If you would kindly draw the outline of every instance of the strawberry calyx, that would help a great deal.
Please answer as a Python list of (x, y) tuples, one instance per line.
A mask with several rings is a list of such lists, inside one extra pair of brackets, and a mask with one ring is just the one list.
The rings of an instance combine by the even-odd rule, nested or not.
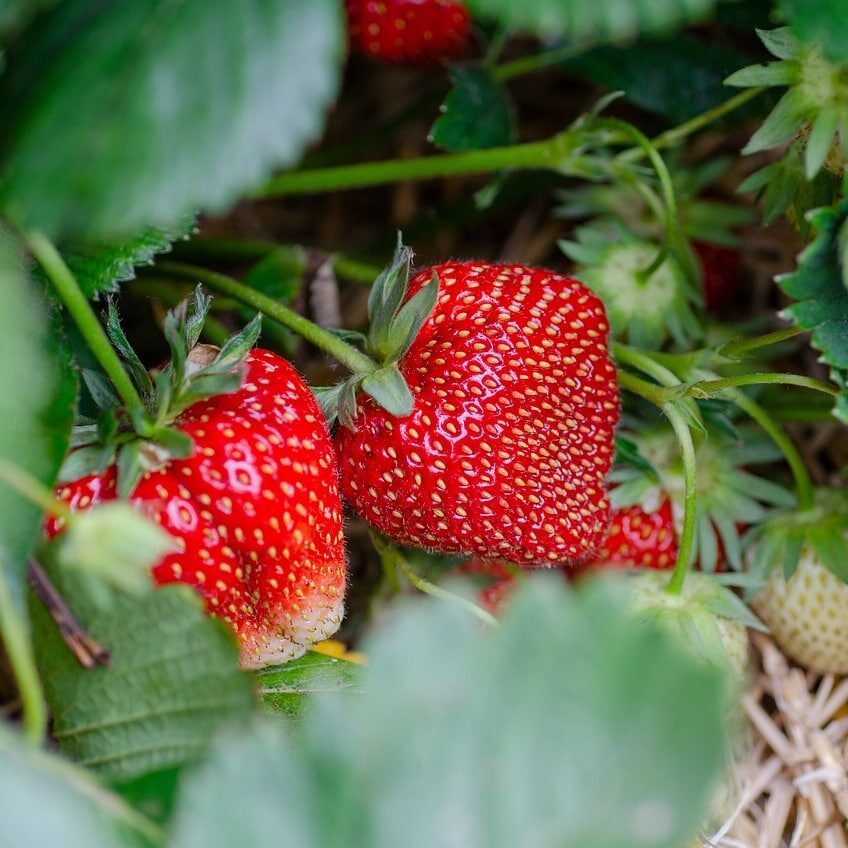
[[(743, 540), (739, 528), (763, 522), (775, 508), (789, 509), (796, 506), (795, 496), (782, 486), (745, 470), (750, 466), (778, 460), (781, 454), (756, 431), (739, 430), (734, 437), (715, 426), (709, 426), (699, 436), (696, 446), (697, 491), (695, 551), (694, 560), (704, 572), (715, 572), (723, 555), (734, 570), (742, 569)], [(639, 455), (634, 459), (632, 450), (618, 453), (615, 467), (609, 476), (611, 505), (616, 511), (637, 506), (649, 514), (658, 511), (667, 500), (670, 504), (676, 533), (680, 535), (684, 517), (685, 495), (685, 473), (676, 438), (670, 428), (652, 429), (646, 426), (634, 433), (622, 434)]]
[(814, 490), (814, 505), (807, 509), (785, 509), (775, 513), (745, 535), (744, 543), (749, 552), (746, 563), (748, 572), (764, 583), (772, 570), (781, 567), (785, 581), (790, 580), (797, 570), (804, 549), (811, 549), (821, 563), (841, 581), (848, 583), (848, 563), (845, 553), (848, 536), (848, 493), (837, 489), (822, 487)]
[(246, 327), (219, 348), (198, 343), (211, 300), (198, 285), (193, 295), (168, 313), (163, 323), (163, 331), (171, 352), (170, 360), (161, 368), (147, 371), (124, 333), (114, 300), (109, 300), (106, 318), (107, 333), (142, 401), (141, 408), (127, 410), (100, 372), (84, 371), (83, 378), (98, 409), (96, 418), (79, 418), (71, 437), (71, 450), (60, 471), (58, 482), (68, 482), (93, 473), (101, 473), (114, 462), (117, 468), (119, 497), (128, 497), (144, 473), (162, 466), (171, 459), (183, 459), (193, 455), (193, 440), (173, 424), (181, 413), (200, 400), (237, 391), (246, 373), (242, 363), (257, 340), (261, 327), (261, 318), (258, 314)]
[(439, 290), (438, 276), (434, 273), (429, 281), (410, 294), (409, 283), (413, 254), (410, 248), (406, 247), (399, 236), (393, 259), (376, 279), (369, 294), (368, 305), (369, 328), (366, 335), (344, 332), (345, 340), (359, 342), (376, 366), (373, 371), (355, 372), (346, 380), (335, 386), (316, 390), (317, 398), (330, 424), (337, 417), (342, 425), (353, 429), (357, 411), (357, 393), (360, 389), (394, 417), (406, 417), (412, 412), (414, 399), (397, 363), (409, 349), (435, 305)]
[[(741, 87), (789, 87), (787, 91), (749, 141), (743, 152), (749, 154), (776, 147), (792, 139), (793, 153), (802, 153), (806, 178), (811, 181), (823, 167), (839, 176), (843, 173), (848, 152), (848, 110), (848, 64), (828, 61), (819, 45), (801, 43), (788, 27), (768, 31), (756, 30), (766, 48), (778, 61), (750, 66), (737, 71), (725, 80), (726, 85)], [(762, 186), (778, 173), (777, 163), (772, 163), (751, 176), (739, 190), (753, 190)]]
[(603, 300), (614, 336), (642, 349), (658, 350), (671, 338), (680, 347), (689, 349), (703, 338), (704, 332), (701, 316), (703, 305), (699, 281), (692, 278), (686, 269), (692, 267), (691, 258), (681, 257), (673, 250), (651, 271), (659, 248), (653, 243), (632, 233), (617, 222), (607, 222), (576, 229), (577, 241), (560, 240), (560, 250), (577, 263), (575, 274)]

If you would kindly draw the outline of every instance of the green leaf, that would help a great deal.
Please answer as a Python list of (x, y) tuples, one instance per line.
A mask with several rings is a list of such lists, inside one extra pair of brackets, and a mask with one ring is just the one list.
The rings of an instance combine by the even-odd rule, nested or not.
[(489, 68), (478, 66), (455, 66), (450, 70), (453, 86), (440, 110), (442, 114), (434, 123), (429, 138), (432, 143), (447, 151), (473, 150), (508, 145), (515, 140), (515, 123), (514, 108), (506, 90)]
[[(51, 329), (51, 319), (37, 292), (37, 286), (27, 277), (17, 245), (0, 228), (0, 289), (3, 299), (0, 311), (0, 459), (12, 463), (50, 487), (54, 483), (69, 441), (76, 396), (76, 379), (63, 349), (59, 349), (56, 324)], [(42, 511), (5, 484), (0, 484), (0, 581), (4, 582), (17, 614), (25, 616), (24, 592), (27, 556), (41, 529)]]
[(197, 596), (187, 587), (168, 586), (141, 597), (114, 594), (108, 607), (97, 606), (70, 573), (51, 569), (51, 576), (85, 631), (110, 651), (110, 665), (86, 670), (81, 667), (64, 644), (52, 619), (34, 602), (33, 616), (36, 627), (36, 652), (54, 719), (53, 732), (64, 754), (110, 780), (130, 780), (144, 773), (192, 762), (201, 756), (213, 733), (224, 723), (244, 718), (252, 709), (250, 678), (238, 670), (236, 645), (221, 623), (205, 616)]
[[(62, 846), (66, 848), (135, 848), (152, 844), (158, 832), (153, 824), (127, 807), (122, 800), (93, 781), (89, 775), (50, 755), (23, 747), (8, 730), (0, 726), (0, 820), (2, 824), (3, 844), (9, 846)], [(130, 828), (137, 832), (130, 837)]]
[(831, 376), (846, 394), (845, 384), (848, 379), (848, 292), (843, 283), (842, 255), (839, 237), (840, 231), (848, 218), (848, 201), (843, 201), (835, 207), (818, 209), (810, 213), (808, 217), (816, 233), (815, 240), (800, 253), (797, 270), (776, 280), (785, 293), (799, 301), (782, 312), (797, 325), (812, 331), (811, 345), (822, 354), (822, 360), (831, 367)]
[(299, 718), (303, 716), (311, 699), (321, 693), (336, 693), (344, 695), (359, 695), (363, 693), (362, 677), (365, 669), (362, 665), (309, 650), (304, 656), (280, 666), (263, 669), (257, 675), (260, 695), (264, 703), (277, 712), (283, 713), (293, 718)]
[[(605, 45), (594, 48), (565, 63), (564, 67), (580, 76), (599, 83), (612, 90), (621, 90), (631, 102), (679, 123), (704, 112), (727, 99), (723, 81), (729, 70), (752, 60), (751, 56), (687, 34), (680, 34), (673, 39), (641, 40), (636, 45), (623, 47)], [(740, 111), (741, 116), (750, 116), (756, 107)], [(739, 114), (734, 114), (734, 119), (741, 119)]]
[(133, 238), (122, 241), (109, 243), (73, 243), (62, 246), (63, 257), (88, 299), (96, 299), (100, 294), (117, 292), (121, 283), (136, 279), (136, 266), (152, 264), (158, 254), (168, 252), (175, 241), (186, 238), (194, 231), (194, 220), (190, 217), (171, 228), (149, 227)]
[(790, 24), (791, 28), (800, 40), (808, 44), (820, 46), (826, 57), (835, 62), (842, 62), (848, 59), (848, 18), (844, 2), (840, 0), (779, 0), (778, 7)]
[(366, 376), (361, 383), (362, 390), (371, 397), (379, 405), (395, 417), (407, 417), (411, 412), (414, 405), (414, 399), (397, 365), (390, 365)]
[[(268, 724), (225, 738), (202, 767), (186, 778), (173, 829), (173, 848), (222, 848), (241, 843), (256, 848), (339, 848), (362, 844), (374, 848), (516, 848), (618, 848), (678, 848), (693, 837), (722, 757), (722, 700), (719, 674), (686, 655), (654, 626), (637, 627), (608, 588), (590, 580), (578, 595), (547, 575), (529, 578), (497, 630), (485, 632), (467, 615), (450, 605), (427, 601), (402, 606), (369, 642), (364, 692), (354, 699), (320, 694), (299, 726), (296, 742)], [(241, 787), (241, 804), (231, 803), (233, 786)]]
[(715, 4), (714, 0), (631, 0), (625, 6), (618, 0), (520, 0), (468, 0), (467, 5), (472, 13), (494, 19), (505, 28), (533, 31), (546, 40), (564, 35), (571, 41), (614, 41), (630, 39), (640, 34), (668, 33), (675, 29), (701, 20), (709, 14)]
[(126, 236), (152, 224), (169, 227), (197, 209), (224, 211), (246, 190), (260, 185), (275, 168), (293, 164), (322, 129), (325, 111), (336, 94), (342, 50), (342, 18), (337, 0), (220, 0), (212, 14), (205, 0), (149, 0), (133, 3), (66, 0), (28, 30), (7, 55), (8, 71), (0, 81), (0, 100), (4, 105), (4, 143), (0, 156), (0, 208), (17, 223), (41, 229), (54, 236)]

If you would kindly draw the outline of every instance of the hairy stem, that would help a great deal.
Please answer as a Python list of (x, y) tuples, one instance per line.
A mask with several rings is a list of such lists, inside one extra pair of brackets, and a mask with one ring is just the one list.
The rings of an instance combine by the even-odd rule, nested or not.
[(621, 388), (647, 400), (657, 406), (662, 407), (667, 400), (665, 390), (661, 387), (640, 378), (626, 371), (618, 370), (618, 381)]
[(475, 617), (487, 624), (493, 626), (498, 626), (497, 620), (488, 612), (469, 600), (446, 590), (417, 575), (398, 548), (378, 533), (371, 531), (370, 536), (374, 546), (384, 563), (398, 570), (411, 585), (419, 591), (432, 597), (458, 605)]
[(333, 334), (267, 296), (225, 275), (202, 268), (175, 262), (159, 262), (155, 272), (179, 279), (186, 279), (201, 283), (211, 289), (215, 290), (259, 311), (265, 316), (281, 324), (332, 356), (354, 373), (363, 374), (375, 373), (379, 367), (373, 360)]
[(667, 591), (672, 594), (679, 594), (682, 590), (684, 580), (692, 559), (695, 541), (697, 494), (697, 475), (695, 450), (690, 429), (684, 418), (676, 408), (669, 404), (663, 409), (677, 436), (682, 452), (685, 490), (684, 499), (684, 516), (677, 557)]
[(730, 342), (720, 347), (717, 352), (725, 357), (740, 358), (755, 350), (782, 342), (808, 332), (808, 330), (798, 327), (790, 327), (763, 335), (749, 338), (745, 338)]
[(547, 140), (488, 149), (426, 156), (289, 172), (272, 179), (257, 193), (256, 197), (266, 197), (370, 187), (404, 181), (431, 179), (460, 174), (486, 173), (508, 168), (559, 168), (573, 156), (575, 133), (566, 131)]
[(766, 372), (735, 376), (712, 380), (699, 381), (689, 385), (686, 390), (687, 396), (700, 397), (711, 396), (727, 389), (750, 385), (769, 384), (791, 385), (811, 389), (837, 398), (840, 392), (835, 388), (817, 379), (794, 374)]
[(14, 601), (6, 580), (0, 577), (0, 636), (14, 676), (22, 704), (24, 732), (28, 742), (35, 747), (40, 746), (46, 734), (47, 714), (42, 687), (36, 666), (28, 631), (28, 625)]
[(90, 350), (102, 367), (129, 411), (142, 411), (143, 404), (133, 383), (123, 366), (106, 333), (70, 270), (55, 247), (46, 236), (39, 232), (29, 232), (27, 236), (27, 242), (31, 251), (42, 267), (64, 305), (76, 323)]
[(734, 389), (729, 392), (730, 399), (765, 431), (780, 450), (789, 466), (794, 479), (799, 508), (803, 510), (812, 508), (814, 504), (814, 496), (812, 483), (802, 457), (789, 437), (767, 412), (765, 409), (738, 389)]

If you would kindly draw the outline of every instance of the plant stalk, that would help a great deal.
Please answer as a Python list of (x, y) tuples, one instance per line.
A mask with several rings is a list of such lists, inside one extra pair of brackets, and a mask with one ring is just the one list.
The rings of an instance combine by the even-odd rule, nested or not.
[(547, 140), (487, 149), (403, 159), (399, 159), (289, 172), (272, 179), (256, 193), (255, 197), (269, 197), (370, 187), (405, 181), (433, 179), (452, 175), (486, 173), (509, 168), (560, 168), (574, 153), (575, 132), (564, 131)]
[(259, 311), (265, 316), (281, 324), (332, 356), (354, 373), (370, 375), (380, 368), (372, 359), (328, 331), (305, 318), (293, 310), (280, 304), (268, 296), (249, 287), (228, 276), (202, 268), (175, 262), (159, 262), (154, 270), (159, 274), (200, 283)]
[(385, 564), (399, 571), (412, 586), (419, 591), (432, 597), (460, 606), (472, 615), (488, 625), (498, 627), (498, 621), (488, 612), (469, 600), (446, 590), (434, 584), (417, 574), (397, 547), (375, 531), (369, 531), (372, 543)]
[(676, 408), (670, 404), (665, 407), (664, 411), (676, 434), (681, 448), (683, 463), (685, 490), (684, 499), (684, 516), (677, 556), (667, 591), (671, 594), (680, 594), (692, 558), (695, 540), (697, 495), (697, 475), (695, 450), (690, 429), (684, 418)]
[(89, 348), (104, 370), (130, 413), (143, 410), (144, 406), (132, 381), (123, 366), (106, 333), (70, 270), (53, 244), (45, 235), (39, 232), (29, 232), (26, 237), (30, 249), (42, 267), (64, 305), (76, 323)]

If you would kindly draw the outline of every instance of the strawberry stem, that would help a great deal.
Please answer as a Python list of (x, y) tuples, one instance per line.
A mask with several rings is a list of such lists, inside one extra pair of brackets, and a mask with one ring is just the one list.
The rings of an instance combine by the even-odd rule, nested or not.
[(264, 294), (228, 276), (202, 268), (175, 262), (159, 262), (156, 269), (159, 273), (179, 279), (193, 280), (262, 312), (265, 316), (281, 324), (332, 356), (355, 374), (374, 374), (380, 367), (370, 358), (332, 333)]
[(783, 430), (759, 404), (739, 390), (732, 390), (729, 394), (734, 403), (741, 409), (767, 433), (781, 451), (789, 467), (794, 479), (799, 508), (803, 511), (812, 508), (815, 503), (813, 487), (808, 471), (800, 454), (791, 440)]
[(734, 376), (719, 379), (699, 381), (689, 384), (686, 388), (686, 395), (693, 397), (708, 397), (719, 393), (727, 389), (750, 385), (771, 384), (789, 385), (807, 388), (835, 397), (839, 397), (839, 390), (817, 379), (794, 374), (766, 372)]
[(416, 573), (398, 548), (384, 537), (373, 531), (369, 531), (370, 538), (385, 567), (395, 569), (400, 572), (409, 583), (417, 590), (432, 597), (460, 606), (472, 615), (487, 624), (497, 627), (499, 622), (492, 615), (471, 601), (437, 586)]
[(434, 179), (449, 176), (492, 172), (508, 168), (548, 168), (562, 170), (570, 160), (579, 158), (577, 141), (583, 134), (567, 129), (547, 140), (480, 150), (312, 169), (285, 173), (271, 180), (253, 196), (260, 197), (275, 197), (301, 193), (312, 193), (370, 187), (405, 181)]
[(640, 397), (661, 408), (667, 400), (666, 393), (663, 388), (640, 378), (626, 371), (618, 370), (618, 380), (620, 387)]
[(142, 413), (144, 408), (138, 393), (109, 340), (107, 335), (72, 273), (51, 241), (41, 232), (29, 232), (26, 238), (30, 249), (42, 267), (67, 310), (74, 320), (92, 353), (103, 368), (130, 413)]
[(674, 566), (672, 576), (667, 588), (669, 594), (680, 594), (688, 570), (693, 556), (696, 530), (697, 483), (696, 454), (690, 428), (680, 411), (671, 404), (667, 404), (663, 409), (674, 430), (679, 442), (682, 454), (685, 490), (684, 497), (684, 516), (677, 557)]
[(35, 662), (29, 637), (27, 624), (13, 600), (6, 580), (0, 578), (0, 636), (14, 676), (22, 704), (24, 731), (27, 741), (34, 747), (40, 746), (46, 734), (47, 715), (43, 692)]
[(789, 327), (767, 334), (755, 337), (739, 339), (721, 346), (717, 351), (719, 355), (731, 358), (741, 358), (755, 350), (791, 339), (809, 331), (800, 327)]

